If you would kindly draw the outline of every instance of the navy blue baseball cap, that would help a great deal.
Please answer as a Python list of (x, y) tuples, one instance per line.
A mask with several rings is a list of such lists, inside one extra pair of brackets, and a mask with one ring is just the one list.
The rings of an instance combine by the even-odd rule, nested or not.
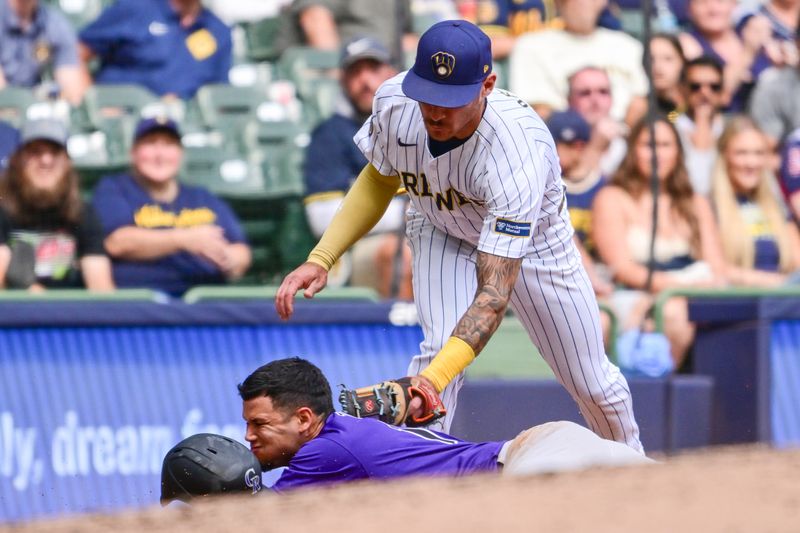
[(575, 110), (569, 109), (568, 110), (554, 113), (550, 116), (546, 124), (556, 143), (565, 143), (569, 144), (577, 141), (588, 142), (591, 135), (591, 128), (587, 121)]
[(464, 106), (474, 100), (479, 93), (483, 82), (492, 71), (491, 41), (485, 33), (472, 23), (462, 20), (447, 20), (435, 24), (422, 35), (419, 41), (414, 65), (407, 73), (402, 84), (403, 93), (413, 100), (441, 107), (452, 108)]
[(179, 129), (175, 121), (167, 117), (161, 116), (154, 117), (144, 118), (139, 121), (136, 127), (134, 135), (134, 142), (138, 141), (143, 137), (148, 134), (155, 131), (163, 131), (172, 134), (179, 142), (181, 138)]

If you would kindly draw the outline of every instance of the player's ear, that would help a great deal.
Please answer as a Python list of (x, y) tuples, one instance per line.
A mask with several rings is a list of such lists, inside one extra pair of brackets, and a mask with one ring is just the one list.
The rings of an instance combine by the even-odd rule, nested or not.
[(496, 82), (497, 78), (497, 74), (495, 72), (491, 72), (486, 78), (483, 83), (483, 96), (487, 95), (494, 89)]
[(299, 428), (301, 432), (305, 431), (311, 427), (316, 419), (317, 419), (317, 415), (308, 407), (299, 407), (295, 412), (294, 415), (297, 419), (299, 424)]

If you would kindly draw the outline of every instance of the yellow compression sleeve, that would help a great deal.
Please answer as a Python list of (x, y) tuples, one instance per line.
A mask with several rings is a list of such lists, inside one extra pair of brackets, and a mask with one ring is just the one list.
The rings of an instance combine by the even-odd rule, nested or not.
[(400, 181), (399, 176), (384, 176), (371, 164), (367, 164), (361, 172), (345, 197), (337, 213), (315, 247), (309, 255), (308, 260), (329, 270), (345, 251), (373, 228), (383, 215), (399, 187)]
[(441, 392), (446, 386), (450, 382), (472, 362), (476, 356), (472, 347), (463, 340), (455, 336), (451, 336), (430, 364), (430, 365), (420, 372), (420, 375), (430, 380), (438, 392)]

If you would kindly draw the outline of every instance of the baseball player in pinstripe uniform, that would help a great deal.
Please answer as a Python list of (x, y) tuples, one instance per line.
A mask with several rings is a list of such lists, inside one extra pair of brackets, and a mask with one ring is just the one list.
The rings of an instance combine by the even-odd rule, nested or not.
[(336, 259), (378, 220), (400, 184), (410, 197), (406, 232), (413, 252), (413, 288), (424, 339), (408, 370), (421, 385), (435, 387), (449, 412), (432, 427), (447, 432), (454, 412), (465, 369), (483, 348), (511, 305), (555, 375), (577, 403), (590, 428), (604, 438), (623, 442), (642, 452), (627, 381), (605, 355), (594, 293), (573, 242), (558, 159), (552, 138), (542, 120), (525, 102), (495, 86), (489, 37), (467, 21), (445, 21), (434, 25), (420, 38), (414, 68), (385, 82), (376, 95), (371, 116), (354, 138), (369, 162), (348, 194), (334, 220), (306, 262), (285, 278), (276, 297), (276, 310), (284, 319), (292, 315), (294, 294), (301, 288), (308, 299), (325, 286), (328, 270)]

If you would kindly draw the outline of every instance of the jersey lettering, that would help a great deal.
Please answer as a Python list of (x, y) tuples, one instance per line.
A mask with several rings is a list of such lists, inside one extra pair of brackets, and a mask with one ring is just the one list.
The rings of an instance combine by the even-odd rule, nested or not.
[(418, 176), (412, 172), (400, 171), (400, 176), (406, 191), (418, 197), (429, 197), (433, 198), (437, 208), (440, 212), (443, 208), (448, 211), (452, 211), (456, 205), (460, 207), (466, 204), (482, 205), (483, 202), (469, 198), (461, 192), (451, 187), (443, 192), (432, 192), (425, 173), (422, 173)]

